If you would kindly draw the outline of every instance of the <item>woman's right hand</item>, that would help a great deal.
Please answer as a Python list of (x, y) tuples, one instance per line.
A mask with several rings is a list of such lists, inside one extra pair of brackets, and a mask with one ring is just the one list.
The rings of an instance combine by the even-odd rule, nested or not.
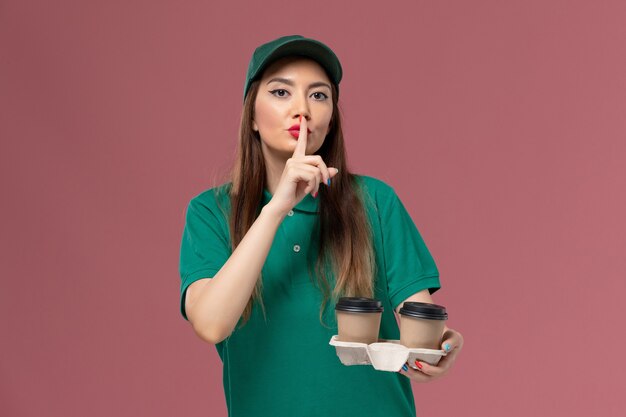
[(321, 182), (329, 186), (330, 179), (337, 175), (338, 171), (335, 167), (327, 167), (320, 155), (306, 155), (307, 137), (307, 122), (306, 117), (301, 117), (299, 136), (293, 155), (287, 161), (278, 185), (271, 200), (268, 204), (280, 213), (285, 215), (304, 198), (307, 193), (311, 193), (316, 198)]

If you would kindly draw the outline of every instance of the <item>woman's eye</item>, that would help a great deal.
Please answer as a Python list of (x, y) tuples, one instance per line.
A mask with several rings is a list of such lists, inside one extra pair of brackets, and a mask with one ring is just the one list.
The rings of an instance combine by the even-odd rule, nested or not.
[(285, 97), (287, 91), (283, 89), (276, 89), (278, 90), (274, 90), (270, 91), (270, 93), (276, 96), (281, 97)]
[[(270, 91), (270, 93), (278, 97), (286, 97), (288, 93), (287, 90), (283, 89), (278, 89)], [(316, 92), (311, 95), (315, 98), (315, 99), (319, 101), (328, 99), (328, 95), (322, 92)]]

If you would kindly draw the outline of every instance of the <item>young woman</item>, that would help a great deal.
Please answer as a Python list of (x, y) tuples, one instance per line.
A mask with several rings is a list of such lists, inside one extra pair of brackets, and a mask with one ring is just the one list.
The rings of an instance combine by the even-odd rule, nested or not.
[(181, 312), (201, 339), (215, 345), (223, 362), (223, 382), (230, 417), (248, 416), (416, 416), (410, 381), (428, 382), (447, 373), (464, 343), (461, 334), (445, 327), (441, 347), (449, 353), (435, 366), (417, 362), (418, 369), (405, 366), (399, 373), (375, 371), (371, 366), (342, 366), (330, 341), (337, 329), (334, 306), (339, 296), (360, 296), (380, 299), (384, 307), (380, 330), (381, 339), (400, 339), (396, 314), (405, 301), (433, 302), (431, 294), (440, 287), (438, 269), (412, 220), (392, 188), (380, 180), (348, 171), (338, 101), (342, 67), (332, 50), (319, 41), (295, 35), (280, 38), (257, 47), (249, 65), (245, 87), (238, 152), (230, 182), (202, 192), (189, 202), (181, 247)]

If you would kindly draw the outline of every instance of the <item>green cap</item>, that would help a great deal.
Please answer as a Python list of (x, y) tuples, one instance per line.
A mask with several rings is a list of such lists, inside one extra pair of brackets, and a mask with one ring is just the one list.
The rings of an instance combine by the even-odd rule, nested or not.
[(337, 95), (339, 83), (342, 77), (342, 67), (335, 53), (327, 46), (319, 41), (298, 35), (292, 35), (279, 38), (259, 46), (255, 50), (249, 64), (246, 76), (246, 81), (244, 89), (244, 101), (249, 89), (251, 82), (260, 77), (264, 70), (273, 62), (279, 59), (287, 56), (296, 55), (307, 57), (312, 59), (319, 63), (326, 71), (330, 79), (337, 88)]

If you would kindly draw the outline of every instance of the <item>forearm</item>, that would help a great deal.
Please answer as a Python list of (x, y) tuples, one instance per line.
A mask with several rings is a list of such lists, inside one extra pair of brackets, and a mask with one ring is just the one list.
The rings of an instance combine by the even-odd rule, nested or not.
[(279, 226), (284, 218), (283, 214), (276, 211), (268, 204), (262, 209), (260, 214), (237, 247), (226, 262), (218, 272), (198, 293), (188, 311), (188, 315), (195, 331), (201, 338), (211, 343), (218, 343), (228, 337), (235, 327), (245, 308), (253, 291), (272, 244), (275, 235)]

